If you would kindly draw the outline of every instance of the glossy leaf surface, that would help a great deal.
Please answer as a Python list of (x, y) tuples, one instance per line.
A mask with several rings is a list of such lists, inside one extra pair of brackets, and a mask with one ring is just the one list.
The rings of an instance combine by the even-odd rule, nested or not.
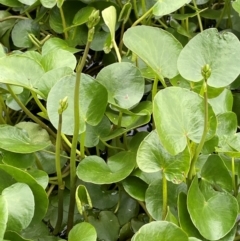
[(123, 151), (113, 156), (109, 157), (107, 164), (101, 157), (95, 156), (89, 156), (81, 161), (77, 168), (77, 173), (78, 177), (84, 181), (99, 184), (108, 184), (121, 181), (129, 175), (132, 171), (135, 165), (135, 154), (130, 152)]
[(108, 101), (109, 103), (120, 107), (124, 109), (128, 109), (132, 107), (138, 103), (141, 99), (143, 95), (144, 91), (144, 80), (140, 73), (139, 69), (132, 64), (125, 62), (112, 64), (102, 69), (99, 73), (97, 77), (97, 81), (103, 85), (107, 89), (108, 93)]
[(92, 225), (88, 223), (84, 222), (81, 223), (77, 224), (71, 229), (71, 230), (69, 234), (69, 241), (96, 241), (97, 235), (96, 231)]
[(32, 220), (32, 219), (34, 215), (34, 210), (35, 206), (33, 193), (32, 192), (28, 185), (27, 185), (23, 183), (16, 183), (3, 190), (2, 194), (7, 203), (8, 215), (7, 229), (13, 231), (20, 231), (28, 226)]
[[(181, 152), (186, 148), (187, 142), (187, 137), (191, 140), (196, 143), (200, 142), (203, 133), (204, 121), (204, 99), (197, 94), (186, 89), (181, 88), (177, 87), (170, 87), (159, 92), (156, 96), (154, 100), (153, 111), (154, 118), (156, 122), (156, 128), (160, 139), (162, 144), (165, 148), (170, 154), (175, 155)], [(208, 125), (209, 127), (208, 132), (207, 139), (210, 139), (215, 134), (216, 128), (216, 118), (212, 109), (210, 105), (208, 105)]]
[(221, 192), (215, 193), (212, 197), (205, 198), (203, 194), (200, 190), (198, 186), (198, 180), (199, 179), (195, 178), (192, 183), (188, 193), (187, 202), (187, 206), (192, 220), (194, 224), (204, 238), (211, 240), (217, 240), (223, 237), (232, 229), (235, 224), (235, 221), (238, 214), (238, 204), (236, 199), (231, 195), (227, 193)]
[[(125, 45), (132, 51), (136, 54), (149, 66), (150, 66), (157, 76), (171, 78), (175, 77), (178, 73), (177, 66), (177, 59), (179, 55), (182, 48), (181, 44), (169, 33), (164, 30), (151, 27), (147, 26), (137, 26), (128, 29), (125, 33), (123, 39)], [(151, 36), (151, 38), (148, 37)]]
[(174, 240), (183, 241), (188, 241), (188, 238), (185, 232), (184, 232), (177, 226), (176, 225), (169, 222), (163, 221), (155, 221), (150, 223), (149, 223), (140, 228), (140, 229), (134, 236), (131, 240), (134, 241), (144, 241), (148, 240), (155, 241), (170, 241)]
[[(203, 79), (202, 73), (201, 72), (204, 65), (209, 65), (211, 72), (210, 76), (207, 81), (208, 85), (217, 88), (226, 86), (232, 83), (237, 77), (240, 73), (240, 71), (234, 63), (239, 62), (240, 60), (240, 43), (237, 37), (233, 34), (229, 32), (218, 33), (217, 29), (211, 28), (213, 29), (208, 29), (199, 34), (190, 41), (185, 47), (181, 53), (178, 60), (178, 69), (180, 73), (185, 79), (197, 82)], [(191, 53), (195, 53), (194, 55)]]
[(158, 135), (156, 131), (152, 131), (143, 141), (139, 147), (137, 154), (137, 162), (140, 169), (145, 172), (149, 173), (156, 172), (161, 170), (166, 176), (166, 178), (174, 183), (179, 183), (184, 180), (187, 173), (189, 169), (190, 163), (190, 156), (189, 152), (187, 148), (176, 156), (173, 156), (166, 151), (162, 145), (159, 139)]
[(38, 141), (37, 138), (35, 140), (28, 135), (25, 130), (15, 127), (6, 125), (0, 127), (0, 139), (2, 140), (0, 143), (0, 148), (1, 148), (8, 151), (19, 153), (30, 153), (41, 150), (47, 147), (50, 143), (49, 141)]

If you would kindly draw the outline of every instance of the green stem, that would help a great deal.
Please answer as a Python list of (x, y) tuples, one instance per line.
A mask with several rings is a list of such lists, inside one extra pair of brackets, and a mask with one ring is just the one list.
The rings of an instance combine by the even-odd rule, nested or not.
[(238, 193), (237, 190), (235, 178), (235, 159), (236, 158), (232, 157), (232, 164), (231, 162), (232, 166), (232, 183), (234, 192), (234, 196), (237, 196)]
[(80, 134), (80, 145), (81, 159), (84, 159), (85, 157), (85, 142), (86, 132), (84, 132)]
[(0, 22), (2, 22), (13, 19), (24, 19), (22, 20), (27, 19), (28, 19), (28, 17), (20, 16), (7, 16), (9, 17), (2, 18), (1, 17)]
[(26, 115), (43, 128), (48, 131), (48, 133), (52, 135), (55, 139), (56, 138), (56, 134), (44, 123), (40, 120), (27, 109), (26, 107), (17, 96), (12, 90), (10, 86), (8, 84), (7, 86), (8, 90), (10, 94), (11, 94), (14, 99), (25, 113), (26, 113)]
[(123, 114), (122, 111), (119, 111), (118, 121), (117, 128), (120, 128), (121, 127), (122, 117)]
[(56, 170), (58, 182), (58, 215), (57, 222), (55, 228), (53, 232), (54, 235), (58, 234), (60, 232), (63, 218), (63, 197), (64, 185), (62, 177), (61, 163), (60, 159), (61, 145), (61, 139), (62, 121), (62, 114), (59, 114), (59, 118), (57, 134), (56, 145), (56, 149), (55, 160)]
[(75, 205), (75, 192), (76, 188), (75, 184), (76, 180), (76, 152), (78, 140), (79, 130), (79, 119), (80, 121), (79, 114), (80, 113), (79, 106), (79, 91), (80, 87), (81, 73), (85, 64), (90, 47), (91, 42), (89, 40), (86, 45), (82, 59), (79, 62), (76, 68), (76, 80), (74, 92), (74, 131), (72, 141), (72, 145), (70, 157), (70, 199), (69, 208), (68, 219), (67, 230), (69, 234), (69, 232), (73, 226), (73, 222)]
[(168, 196), (167, 187), (167, 180), (164, 173), (162, 173), (162, 179), (163, 191), (162, 196), (163, 194), (163, 199), (162, 214), (162, 220), (166, 220), (165, 219), (167, 215), (168, 210), (167, 209), (167, 200), (168, 202), (167, 194)]
[[(61, 136), (64, 141), (67, 145), (68, 147), (72, 148), (72, 144), (68, 139), (65, 134), (61, 133)], [(80, 151), (77, 149), (76, 148), (76, 153), (79, 155), (81, 155)]]
[(132, 27), (135, 26), (143, 20), (149, 15), (152, 13), (153, 9), (153, 7), (151, 8), (146, 12), (132, 24)]
[(143, 15), (147, 10), (146, 7), (145, 0), (141, 0), (142, 10)]
[(36, 103), (43, 113), (47, 116), (47, 110), (46, 109), (42, 104), (38, 98), (36, 93), (35, 92), (31, 90), (32, 91), (30, 91)]
[(62, 5), (59, 9), (61, 17), (63, 27), (64, 35), (65, 39), (68, 39), (68, 34), (67, 30), (65, 32), (66, 27), (67, 29), (65, 17), (64, 14), (62, 7)]
[(208, 102), (207, 85), (207, 81), (205, 78), (204, 83), (204, 128), (203, 132), (199, 145), (198, 145), (193, 157), (192, 161), (191, 162), (190, 169), (188, 175), (188, 180), (190, 184), (192, 180), (194, 175), (195, 169), (195, 165), (201, 151), (205, 141), (207, 135), (208, 129)]
[(115, 40), (112, 40), (113, 45), (116, 52), (117, 58), (118, 58), (118, 62), (121, 62), (121, 57), (118, 46), (117, 45)]
[(197, 13), (197, 15), (199, 26), (201, 33), (203, 30), (203, 28), (200, 14), (196, 3), (196, 0), (193, 0), (193, 2), (195, 9)]
[(100, 139), (103, 144), (107, 147), (111, 149), (116, 149), (124, 151), (124, 148), (114, 146), (110, 145), (106, 142)]

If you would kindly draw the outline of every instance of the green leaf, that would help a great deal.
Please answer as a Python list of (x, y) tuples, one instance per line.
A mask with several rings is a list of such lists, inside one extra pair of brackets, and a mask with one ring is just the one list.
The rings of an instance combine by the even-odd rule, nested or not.
[(97, 219), (91, 216), (89, 218), (89, 223), (93, 225), (95, 228), (97, 232), (97, 236), (99, 240), (112, 241), (117, 241), (120, 227), (117, 217), (112, 213), (114, 212), (106, 211), (102, 211), (97, 218)]
[(115, 28), (117, 15), (116, 10), (117, 9), (113, 6), (111, 6), (107, 8), (102, 11), (102, 15), (103, 19), (109, 30), (111, 35), (111, 41), (115, 40)]
[[(186, 89), (178, 87), (170, 87), (159, 92), (155, 97), (153, 107), (153, 114), (156, 124), (156, 128), (161, 142), (164, 147), (170, 154), (175, 155), (181, 152), (187, 147), (187, 138), (196, 143), (200, 142), (203, 133), (204, 121), (204, 99), (197, 94)], [(209, 127), (207, 136), (207, 140), (212, 138), (215, 133), (216, 129), (216, 118), (212, 109), (210, 105), (208, 105), (208, 125)]]
[(98, 74), (96, 79), (100, 83), (107, 89), (108, 93), (108, 102), (113, 105), (118, 106), (124, 109), (128, 109), (139, 103), (144, 93), (144, 80), (140, 73), (139, 69), (132, 64), (127, 62), (123, 62), (121, 63), (116, 63), (109, 65), (101, 70)]
[(45, 236), (48, 236), (49, 234), (49, 230), (47, 226), (47, 225), (42, 222), (40, 222), (34, 225), (30, 225), (25, 229), (21, 232), (21, 235), (25, 238), (36, 240), (37, 240)]
[(40, 185), (45, 189), (47, 188), (49, 180), (49, 178), (46, 172), (36, 169), (38, 170), (30, 169), (32, 170), (28, 170), (28, 173), (36, 180), (39, 185)]
[(236, 199), (230, 194), (223, 192), (217, 192), (210, 198), (206, 199), (203, 194), (200, 190), (198, 186), (198, 179), (199, 178), (195, 177), (191, 185), (188, 193), (187, 202), (187, 206), (192, 220), (194, 224), (204, 238), (211, 240), (217, 240), (223, 237), (234, 227), (235, 223), (238, 213), (238, 204)]
[(231, 193), (233, 188), (232, 185), (232, 179), (230, 174), (226, 166), (222, 160), (218, 155), (211, 155), (207, 160), (202, 168), (201, 173), (202, 178), (206, 181), (211, 184), (218, 190), (225, 190)]
[[(11, 29), (14, 25), (16, 21), (16, 19), (11, 19), (1, 22), (0, 23), (0, 37), (2, 37), (7, 31), (7, 30)], [(12, 16), (8, 11), (0, 11), (0, 19), (7, 17)]]
[(83, 185), (79, 185), (76, 190), (76, 194), (75, 195), (77, 207), (80, 214), (83, 215), (83, 213), (87, 210), (92, 208), (92, 204), (91, 199), (88, 192), (87, 188)]
[(187, 148), (176, 156), (171, 155), (165, 150), (160, 141), (158, 135), (156, 131), (153, 131), (144, 139), (139, 147), (137, 154), (137, 163), (140, 169), (145, 172), (150, 173), (160, 171), (164, 172), (166, 176), (167, 180), (168, 180), (174, 183), (179, 183), (183, 181), (186, 177), (190, 166), (190, 154)]
[(175, 240), (180, 241), (188, 241), (188, 238), (185, 232), (182, 231), (179, 227), (172, 223), (165, 221), (153, 221), (153, 222), (146, 224), (140, 228), (138, 232), (136, 233), (132, 239), (132, 241), (144, 241), (148, 240), (155, 241), (171, 241)]
[(46, 100), (51, 89), (54, 85), (57, 82), (62, 78), (66, 76), (69, 76), (73, 74), (73, 70), (69, 67), (61, 67), (59, 68), (53, 69), (43, 74), (39, 81), (36, 84), (36, 88), (44, 95), (41, 97), (45, 97)]
[(119, 195), (118, 191), (109, 189), (109, 186), (107, 185), (98, 185), (91, 183), (79, 182), (82, 183), (86, 187), (92, 200), (92, 203), (93, 207), (101, 210), (110, 209), (114, 207), (118, 203), (119, 199)]
[(133, 218), (138, 216), (139, 212), (139, 204), (135, 199), (131, 198), (128, 194), (121, 190), (119, 204), (120, 204), (116, 213), (120, 226), (122, 226), (127, 223)]
[(15, 46), (21, 48), (28, 48), (33, 46), (33, 44), (30, 38), (29, 39), (29, 34), (32, 34), (38, 37), (40, 29), (39, 24), (34, 21), (30, 19), (24, 19), (26, 20), (21, 20), (16, 23), (13, 28), (12, 33), (12, 39)]
[(1, 153), (3, 158), (2, 160), (5, 164), (20, 168), (27, 168), (31, 167), (35, 160), (35, 158), (34, 153), (29, 153), (25, 154), (10, 152), (5, 150), (1, 150)]
[(12, 231), (7, 231), (4, 236), (4, 241), (12, 241), (10, 240), (18, 241), (31, 241), (33, 240), (27, 239), (26, 239), (21, 236), (16, 232)]
[(13, 231), (20, 231), (28, 226), (32, 220), (32, 219), (34, 215), (34, 210), (35, 206), (33, 193), (32, 192), (28, 185), (27, 185), (23, 183), (15, 183), (9, 187), (4, 189), (2, 193), (2, 195), (6, 201), (8, 212), (7, 210), (8, 216), (7, 229)]
[(55, 51), (61, 49), (61, 50), (65, 50), (69, 52), (74, 54), (75, 53), (79, 52), (81, 50), (74, 48), (70, 47), (66, 41), (62, 39), (56, 37), (52, 37), (54, 38), (51, 38), (45, 42), (42, 48), (42, 54), (43, 56), (47, 54), (47, 53), (52, 51), (55, 50)]
[(70, 27), (77, 26), (84, 24), (88, 22), (89, 17), (94, 10), (95, 10), (95, 8), (88, 6), (87, 7), (81, 8), (75, 15), (73, 21), (73, 26)]
[(27, 132), (24, 130), (17, 127), (16, 127), (6, 125), (0, 126), (0, 137), (1, 141), (0, 144), (0, 148), (11, 152), (22, 153), (30, 153), (35, 152), (41, 150), (45, 148), (50, 144), (49, 140), (46, 141), (46, 138), (43, 142), (40, 138), (40, 140), (38, 140), (38, 136), (29, 136)]
[(191, 0), (180, 0), (176, 1), (166, 0), (157, 0), (157, 1), (153, 8), (153, 14), (156, 16), (161, 16), (166, 15), (175, 11), (182, 7), (184, 5), (191, 2)]
[(232, 5), (233, 9), (240, 14), (240, 1), (238, 0), (237, 0), (233, 2)]
[(14, 179), (18, 182), (27, 184), (31, 189), (32, 192), (34, 196), (35, 207), (34, 216), (32, 220), (32, 223), (37, 223), (41, 221), (45, 215), (48, 205), (48, 199), (45, 191), (35, 180), (35, 179), (26, 172), (20, 169), (10, 166), (0, 164), (0, 169), (11, 176), (13, 180)]
[(97, 237), (97, 234), (95, 229), (90, 223), (82, 222), (84, 223), (80, 223), (74, 226), (69, 233), (68, 241), (96, 241)]
[[(81, 77), (79, 98), (80, 100), (80, 129), (79, 133), (82, 133), (85, 129), (85, 122), (91, 125), (97, 125), (102, 119), (107, 103), (107, 92), (105, 88), (100, 84), (88, 75), (82, 74)], [(62, 115), (63, 119), (62, 126), (62, 131), (64, 134), (71, 135), (73, 134), (74, 120), (74, 91), (76, 78), (72, 75), (73, 76), (66, 76), (62, 78), (54, 85), (49, 93), (47, 101), (47, 108), (49, 119), (56, 129), (58, 125), (59, 114), (58, 116), (59, 101), (67, 96), (68, 96), (68, 108), (64, 111)]]
[(180, 54), (178, 61), (178, 69), (180, 73), (185, 79), (197, 82), (203, 80), (202, 71), (203, 66), (209, 65), (211, 72), (210, 76), (207, 81), (208, 85), (217, 88), (226, 86), (232, 83), (237, 77), (240, 73), (238, 66), (234, 63), (240, 62), (240, 43), (237, 37), (233, 34), (229, 32), (218, 33), (217, 29), (212, 28), (205, 30), (199, 34), (189, 41)]
[(73, 70), (75, 69), (76, 65), (76, 59), (74, 55), (68, 51), (60, 49), (56, 50), (52, 50), (42, 57), (41, 63), (43, 67), (46, 72), (50, 70), (59, 68), (64, 67), (69, 67)]
[(113, 156), (109, 157), (107, 163), (101, 158), (97, 156), (89, 156), (83, 159), (79, 164), (77, 168), (77, 173), (78, 177), (84, 181), (99, 184), (109, 184), (113, 183), (118, 182), (124, 179), (131, 173), (135, 166), (135, 154), (130, 152), (122, 151)]
[(12, 55), (14, 56), (9, 56), (1, 58), (0, 59), (0, 73), (1, 71), (0, 82), (3, 83), (10, 84), (24, 87), (28, 89), (33, 89), (33, 88), (44, 73), (44, 71), (41, 65), (34, 60), (20, 55)]
[(32, 141), (34, 143), (45, 143), (43, 142), (50, 144), (50, 138), (48, 132), (39, 125), (39, 124), (31, 122), (20, 122), (16, 125), (15, 126), (22, 129), (26, 131), (29, 137)]
[(237, 129), (237, 117), (235, 113), (231, 112), (227, 112), (217, 116), (217, 123), (218, 121), (217, 131), (216, 133), (219, 138), (220, 144), (219, 142), (219, 146), (222, 146), (225, 142), (225, 140), (232, 136), (236, 133)]
[(139, 178), (134, 176), (130, 176), (128, 177), (122, 181), (123, 187), (126, 192), (132, 197), (137, 200), (141, 201), (145, 201), (145, 193), (147, 189), (148, 185), (143, 181)]
[(109, 134), (111, 130), (111, 124), (109, 120), (106, 116), (103, 116), (103, 118), (99, 124), (95, 126), (92, 126), (87, 124), (86, 127), (86, 131), (85, 146), (88, 147), (93, 147), (97, 145), (98, 145), (99, 141), (100, 140)]
[(4, 234), (6, 230), (8, 218), (8, 210), (7, 201), (3, 195), (0, 195), (0, 240), (3, 240)]
[(46, 8), (53, 8), (56, 4), (58, 0), (40, 0), (41, 4)]
[[(44, 171), (49, 174), (52, 174), (56, 172), (55, 157), (55, 153), (56, 149), (54, 145), (49, 145), (47, 148), (42, 151), (41, 151), (34, 153), (39, 161)], [(65, 165), (68, 159), (66, 158), (68, 158), (65, 152), (61, 152), (60, 163), (61, 161), (61, 169)]]
[[(137, 26), (128, 29), (124, 34), (123, 41), (127, 48), (128, 48), (136, 54), (149, 66), (150, 66), (157, 76), (161, 78), (165, 77), (167, 78), (171, 78), (175, 77), (178, 73), (177, 66), (177, 60), (181, 50), (182, 50), (182, 46), (171, 34), (164, 30), (157, 28), (146, 26)], [(148, 37), (151, 36), (151, 38)]]
[(17, 0), (0, 0), (0, 3), (6, 6), (11, 7), (22, 7), (23, 5)]
[(184, 232), (185, 231), (187, 233), (189, 237), (195, 237), (200, 238), (202, 237), (199, 232), (193, 224), (187, 209), (187, 195), (184, 193), (179, 193), (178, 200), (178, 214), (180, 226)]
[(37, 0), (20, 0), (18, 1), (22, 3), (30, 6), (30, 5), (34, 4)]
[(211, 105), (215, 114), (216, 115), (224, 113), (230, 111), (232, 111), (233, 101), (233, 96), (230, 90), (229, 90), (225, 88), (223, 92), (221, 94), (214, 98), (208, 99), (209, 104)]
[[(150, 184), (146, 192), (145, 197), (146, 207), (151, 216), (156, 220), (162, 220), (163, 195), (162, 180), (158, 179)], [(169, 181), (167, 186), (168, 200), (168, 205), (170, 208), (171, 212), (176, 213), (177, 203), (177, 198), (179, 193), (182, 192), (186, 192), (186, 184), (182, 183), (177, 185), (170, 182)]]

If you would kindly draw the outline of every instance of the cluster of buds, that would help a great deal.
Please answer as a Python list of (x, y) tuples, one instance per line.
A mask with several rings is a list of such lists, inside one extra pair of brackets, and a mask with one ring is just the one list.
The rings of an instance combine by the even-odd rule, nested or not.
[(201, 73), (204, 79), (206, 80), (210, 77), (211, 73), (211, 69), (209, 65), (210, 64), (207, 64), (203, 66), (201, 70)]
[(59, 101), (58, 115), (59, 114), (60, 115), (67, 109), (68, 105), (68, 96), (65, 97)]
[(99, 10), (93, 10), (91, 14), (88, 19), (87, 26), (89, 30), (88, 33), (88, 41), (91, 42), (92, 42), (95, 30), (95, 26), (99, 23), (100, 19)]

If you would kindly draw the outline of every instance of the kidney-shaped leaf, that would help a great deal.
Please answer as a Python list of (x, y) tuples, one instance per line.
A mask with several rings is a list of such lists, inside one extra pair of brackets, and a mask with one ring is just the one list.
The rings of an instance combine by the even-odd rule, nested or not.
[(50, 145), (50, 141), (46, 140), (43, 141), (36, 136), (38, 138), (30, 137), (28, 134), (25, 130), (15, 127), (7, 125), (2, 125), (4, 126), (0, 126), (0, 137), (1, 141), (0, 144), (0, 148), (1, 148), (8, 151), (19, 153), (30, 153), (38, 151), (43, 149)]
[(151, 67), (157, 76), (171, 78), (175, 77), (178, 73), (177, 66), (177, 60), (181, 50), (182, 50), (182, 46), (171, 34), (164, 30), (157, 28), (146, 26), (137, 26), (128, 29), (125, 33), (123, 39), (124, 43), (127, 47), (141, 58), (147, 65)]
[(145, 172), (150, 173), (160, 171), (160, 170), (165, 173), (166, 178), (174, 183), (180, 183), (186, 176), (189, 169), (190, 161), (190, 154), (187, 148), (176, 156), (173, 156), (166, 151), (162, 145), (159, 139), (158, 135), (156, 131), (153, 131), (144, 139), (139, 147), (137, 154), (137, 163), (140, 169)]
[(184, 5), (192, 1), (190, 0), (180, 0), (176, 1), (168, 0), (157, 0), (156, 4), (154, 6), (153, 10), (153, 14), (156, 16), (161, 16), (166, 15), (173, 12), (177, 10)]
[(44, 71), (41, 65), (32, 59), (28, 57), (26, 57), (19, 55), (12, 55), (14, 56), (9, 56), (1, 58), (0, 61), (0, 82), (3, 83), (16, 85), (25, 87), (29, 89), (32, 89), (40, 78), (44, 73)]
[(101, 83), (101, 84), (105, 86), (108, 92), (108, 102), (114, 105), (119, 106), (124, 109), (128, 109), (132, 107), (138, 103), (141, 99), (144, 93), (144, 80), (139, 69), (132, 64), (127, 62), (120, 63), (115, 63), (108, 66), (102, 69), (99, 73), (97, 77), (97, 81)]
[[(100, 84), (89, 76), (82, 73), (81, 77), (79, 98), (80, 102), (80, 133), (85, 130), (85, 122), (86, 122), (92, 125), (97, 125), (101, 120), (103, 116), (107, 103), (107, 92), (105, 88)], [(47, 109), (49, 118), (52, 124), (57, 128), (58, 124), (59, 114), (58, 116), (59, 101), (67, 96), (68, 98), (68, 107), (63, 113), (62, 132), (69, 135), (73, 135), (74, 123), (74, 98), (75, 78), (77, 77), (73, 76), (65, 76), (54, 85), (49, 93), (47, 101)]]
[(11, 175), (13, 180), (15, 179), (18, 182), (27, 184), (31, 189), (32, 192), (34, 196), (35, 208), (34, 212), (34, 216), (32, 220), (32, 223), (39, 223), (43, 218), (44, 217), (47, 210), (48, 204), (48, 199), (45, 191), (43, 187), (37, 183), (37, 181), (30, 175), (26, 172), (20, 169), (11, 166), (5, 165), (0, 164), (0, 169), (4, 171), (8, 174)]
[(118, 182), (124, 179), (131, 173), (135, 166), (135, 158), (136, 158), (134, 153), (124, 151), (112, 156), (108, 159), (107, 163), (101, 158), (97, 156), (89, 156), (81, 161), (77, 168), (77, 173), (78, 177), (84, 181), (93, 183), (98, 184), (109, 184), (113, 183)]
[(34, 198), (33, 194), (29, 186), (23, 183), (15, 183), (9, 187), (4, 189), (2, 193), (3, 197), (4, 197), (7, 203), (8, 212), (8, 216), (7, 229), (13, 231), (20, 231), (25, 228), (29, 225), (34, 215), (34, 206), (35, 208)]
[(95, 229), (91, 224), (84, 222), (83, 222), (74, 226), (69, 233), (68, 241), (96, 241), (97, 237), (97, 234)]
[(187, 205), (189, 213), (194, 224), (199, 231), (201, 235), (205, 238), (209, 240), (217, 240), (223, 237), (234, 227), (238, 213), (238, 204), (236, 199), (231, 195), (225, 192), (217, 193), (211, 197), (207, 201), (198, 186), (198, 178), (196, 177), (193, 181), (190, 187), (188, 194), (187, 201)]
[[(196, 143), (199, 143), (201, 139), (203, 133), (204, 123), (204, 99), (197, 94), (186, 89), (181, 88), (177, 87), (170, 87), (159, 92), (155, 97), (153, 107), (153, 112), (154, 118), (156, 125), (157, 131), (162, 144), (168, 152), (174, 155), (178, 154), (184, 150), (187, 144), (187, 138)], [(212, 109), (210, 105), (208, 105), (208, 124), (209, 128), (208, 132), (207, 139), (210, 139), (215, 134), (216, 128), (216, 118)]]
[(211, 70), (211, 74), (207, 81), (208, 85), (217, 88), (226, 86), (232, 83), (237, 77), (240, 73), (239, 66), (235, 63), (239, 63), (240, 59), (240, 43), (237, 37), (233, 33), (227, 32), (222, 33), (218, 33), (217, 29), (207, 29), (192, 39), (184, 48), (180, 54), (178, 61), (178, 69), (180, 73), (185, 79), (197, 82), (203, 79), (202, 73), (202, 67), (208, 64)]
[(187, 234), (183, 231), (176, 225), (172, 223), (165, 221), (156, 221), (149, 223), (142, 226), (132, 239), (132, 241), (145, 241), (149, 240), (154, 241), (171, 241), (175, 240), (180, 241), (188, 241), (188, 239)]

